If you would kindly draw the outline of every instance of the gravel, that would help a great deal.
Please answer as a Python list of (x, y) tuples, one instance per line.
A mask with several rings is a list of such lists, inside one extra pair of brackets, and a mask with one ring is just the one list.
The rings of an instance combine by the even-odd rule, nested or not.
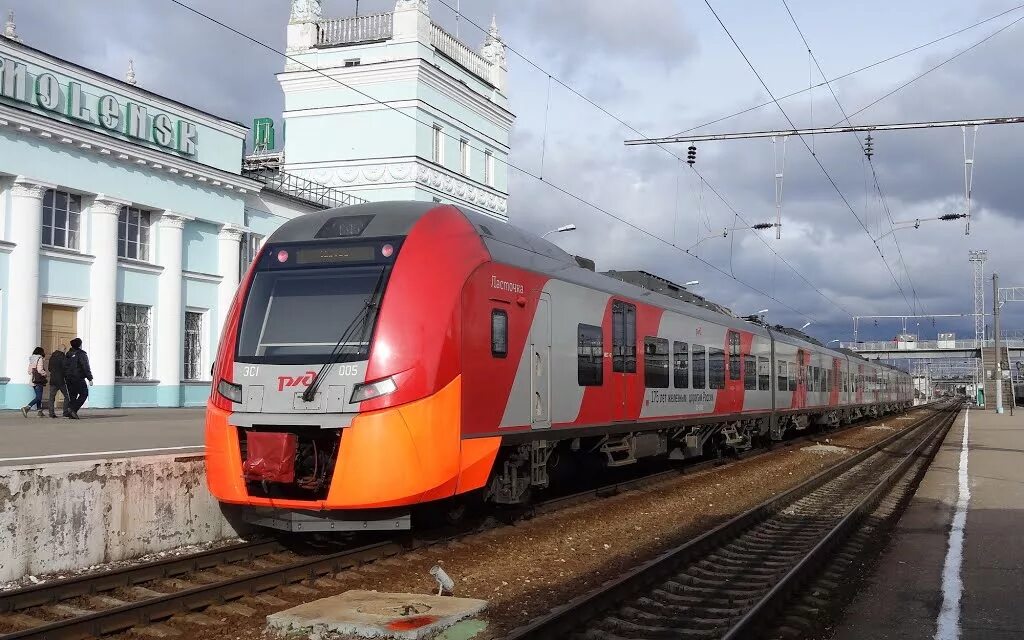
[[(501, 637), (504, 633), (559, 604), (580, 595), (665, 550), (678, 545), (781, 492), (796, 485), (837, 462), (892, 434), (887, 430), (854, 427), (816, 444), (783, 448), (721, 467), (680, 476), (648, 487), (553, 512), (510, 526), (500, 527), (453, 542), (436, 545), (336, 574), (337, 587), (321, 588), (316, 596), (291, 595), (278, 590), (269, 593), (295, 604), (354, 589), (396, 592), (427, 593), (436, 587), (428, 570), (437, 563), (455, 580), (455, 595), (489, 599), (487, 618), (490, 624), (480, 638)], [(203, 627), (173, 620), (170, 624), (181, 628), (193, 640), (259, 637), (263, 632), (265, 615), (286, 607), (269, 607), (246, 599), (242, 601), (258, 611), (253, 617), (215, 617), (225, 622), (225, 626)], [(902, 422), (892, 428), (901, 431), (909, 422)]]

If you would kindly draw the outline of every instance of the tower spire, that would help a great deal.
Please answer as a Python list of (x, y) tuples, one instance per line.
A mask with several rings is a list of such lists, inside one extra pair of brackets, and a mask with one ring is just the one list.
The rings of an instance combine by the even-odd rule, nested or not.
[(505, 46), (500, 36), (496, 19), (496, 15), (492, 14), (492, 20), (483, 45), (481, 49), (481, 55), (487, 60), (498, 67), (505, 68), (506, 56)]
[(19, 42), (22, 40), (16, 33), (15, 14), (13, 9), (8, 12), (8, 18), (4, 26), (2, 34), (3, 37)]

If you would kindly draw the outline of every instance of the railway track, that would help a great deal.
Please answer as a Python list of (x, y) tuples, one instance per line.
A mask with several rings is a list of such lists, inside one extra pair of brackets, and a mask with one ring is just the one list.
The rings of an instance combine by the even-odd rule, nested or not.
[(919, 424), (880, 442), (802, 484), (742, 514), (715, 529), (644, 564), (588, 594), (559, 607), (510, 633), (508, 640), (531, 638), (585, 638), (589, 640), (614, 640), (634, 638), (723, 638), (735, 640), (759, 637), (783, 613), (788, 602), (832, 560), (832, 554), (844, 544), (895, 485), (905, 481), (909, 470), (920, 475), (958, 413), (959, 405), (948, 405), (930, 412)]
[[(75, 640), (112, 634), (181, 614), (188, 614), (234, 602), (246, 606), (247, 601), (273, 589), (301, 582), (331, 586), (330, 575), (360, 565), (461, 536), (457, 535), (431, 539), (389, 539), (327, 551), (313, 547), (291, 548), (279, 540), (258, 540), (184, 556), (164, 559), (97, 574), (90, 574), (0, 593), (0, 640), (44, 639), (51, 640)], [(734, 459), (712, 460), (636, 478), (619, 481), (593, 489), (551, 499), (533, 506), (532, 513), (546, 513), (724, 464), (761, 455), (773, 448), (758, 448), (742, 453)], [(775, 446), (789, 447), (815, 439), (822, 434), (808, 434)]]

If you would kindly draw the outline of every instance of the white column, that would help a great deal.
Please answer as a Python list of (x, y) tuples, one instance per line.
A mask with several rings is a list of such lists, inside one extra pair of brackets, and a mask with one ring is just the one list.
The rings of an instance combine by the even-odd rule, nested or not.
[(222, 279), (218, 286), (218, 302), (216, 331), (215, 336), (219, 337), (225, 322), (230, 306), (239, 284), (240, 254), (240, 242), (243, 232), (242, 228), (231, 225), (226, 225), (221, 228), (218, 238), (218, 274)]
[(89, 248), (95, 259), (90, 270), (89, 309), (89, 334), (85, 339), (84, 349), (89, 353), (90, 365), (94, 378), (94, 387), (90, 392), (89, 405), (95, 407), (112, 407), (114, 403), (117, 263), (118, 215), (125, 202), (97, 195), (89, 207), (90, 226), (89, 233)]
[[(6, 309), (7, 331), (6, 365), (4, 375), (10, 378), (12, 385), (23, 384), (28, 386), (27, 366), (28, 356), (40, 341), (39, 260), (41, 236), (41, 211), (42, 199), (47, 187), (19, 177), (12, 185), (12, 204), (9, 214), (11, 234), (10, 238), (16, 245), (9, 258), (8, 293)], [(31, 396), (12, 398), (9, 394), (9, 405), (14, 406), (27, 402)]]
[(158, 264), (163, 267), (158, 284), (158, 302), (156, 322), (156, 331), (153, 335), (156, 345), (156, 377), (160, 382), (158, 398), (160, 406), (181, 406), (180, 383), (182, 378), (183, 354), (182, 260), (183, 228), (188, 218), (165, 211), (160, 217), (158, 225)]

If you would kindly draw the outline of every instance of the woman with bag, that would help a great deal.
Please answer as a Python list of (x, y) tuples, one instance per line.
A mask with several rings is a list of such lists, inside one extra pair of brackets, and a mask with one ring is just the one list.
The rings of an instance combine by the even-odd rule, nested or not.
[(45, 365), (43, 364), (45, 352), (41, 346), (34, 349), (29, 361), (28, 372), (31, 376), (32, 384), (34, 389), (35, 397), (30, 403), (21, 409), (23, 416), (28, 417), (28, 412), (34, 405), (38, 412), (38, 417), (43, 417), (43, 392), (44, 388), (47, 383), (47, 371)]

